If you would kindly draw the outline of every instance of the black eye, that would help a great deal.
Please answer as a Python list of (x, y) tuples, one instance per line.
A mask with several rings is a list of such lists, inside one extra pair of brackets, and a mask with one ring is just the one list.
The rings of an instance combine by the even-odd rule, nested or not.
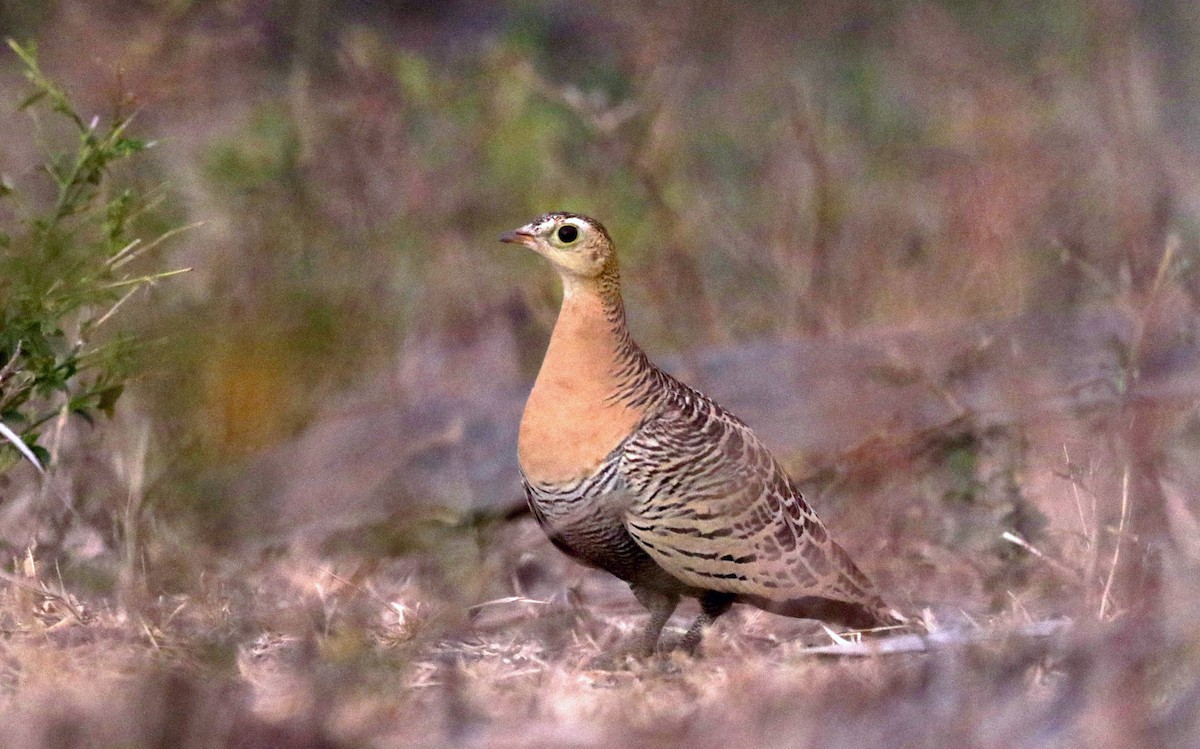
[(565, 244), (569, 244), (577, 240), (579, 235), (579, 231), (575, 226), (567, 224), (560, 227), (557, 231), (557, 236), (559, 240)]

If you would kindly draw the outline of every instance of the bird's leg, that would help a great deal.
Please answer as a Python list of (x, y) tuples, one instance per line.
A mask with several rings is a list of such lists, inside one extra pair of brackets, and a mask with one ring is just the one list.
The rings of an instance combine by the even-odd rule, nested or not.
[(588, 663), (591, 668), (607, 670), (626, 667), (629, 655), (641, 659), (655, 654), (659, 637), (665, 624), (673, 613), (679, 601), (678, 594), (664, 593), (660, 591), (631, 584), (631, 588), (638, 601), (650, 611), (650, 617), (645, 629), (636, 639), (615, 650), (592, 658)]
[(674, 612), (679, 602), (679, 594), (667, 593), (644, 587), (631, 585), (631, 589), (638, 601), (650, 611), (650, 617), (638, 643), (636, 647), (636, 654), (640, 657), (648, 657), (656, 652), (658, 640), (666, 623)]
[(704, 631), (715, 619), (727, 611), (733, 605), (735, 594), (712, 591), (703, 594), (699, 600), (701, 612), (680, 642), (679, 647), (686, 653), (690, 655), (697, 655)]

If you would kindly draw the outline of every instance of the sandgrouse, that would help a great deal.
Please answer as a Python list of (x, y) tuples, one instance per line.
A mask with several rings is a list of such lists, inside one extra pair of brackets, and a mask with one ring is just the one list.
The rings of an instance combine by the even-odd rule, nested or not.
[(531, 511), (552, 542), (566, 554), (625, 580), (652, 616), (634, 651), (644, 656), (654, 652), (662, 629), (683, 595), (697, 598), (702, 612), (679, 644), (687, 653), (696, 651), (706, 626), (738, 601), (787, 616), (821, 619), (860, 629), (899, 622), (868, 579), (830, 535), (780, 465), (746, 425), (709, 398), (657, 368), (630, 336), (623, 307), (615, 248), (604, 226), (585, 215), (549, 213), (499, 239), (526, 246), (550, 260), (563, 282), (563, 301), (543, 363), (526, 405), (519, 429), (518, 458)]

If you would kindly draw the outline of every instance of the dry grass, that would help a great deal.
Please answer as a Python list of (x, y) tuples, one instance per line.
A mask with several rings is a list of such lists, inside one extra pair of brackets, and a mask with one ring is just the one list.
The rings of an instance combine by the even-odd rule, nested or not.
[[(5, 634), (1, 654), (0, 741), (9, 747), (193, 746), (675, 746), (1061, 746), (1142, 747), (1188, 744), (1198, 736), (1195, 592), (1187, 576), (1172, 575), (1176, 602), (1151, 626), (1131, 613), (1102, 617), (1079, 606), (1072, 629), (1048, 638), (1003, 634), (1045, 614), (1017, 588), (1005, 614), (967, 618), (942, 608), (943, 631), (981, 626), (1000, 636), (985, 641), (933, 646), (928, 653), (833, 658), (804, 652), (831, 639), (817, 626), (738, 608), (707, 636), (703, 660), (671, 655), (613, 670), (594, 669), (588, 662), (634, 633), (641, 616), (623, 587), (600, 573), (586, 572), (555, 556), (528, 521), (501, 529), (487, 556), (513, 554), (524, 560), (513, 569), (531, 590), (464, 608), (439, 582), (439, 576), (409, 560), (383, 565), (368, 559), (314, 557), (298, 551), (252, 565), (230, 566), (207, 577), (208, 592), (162, 597), (135, 613), (102, 599), (79, 602), (29, 570), (9, 577), (0, 609)], [(685, 616), (673, 628), (681, 636)]]
[[(1046, 449), (1023, 473), (1024, 489), (1040, 507), (1070, 502), (1068, 517), (1034, 544), (1012, 534), (995, 541), (1026, 551), (1021, 562), (955, 550), (926, 517), (878, 537), (879, 526), (841, 525), (845, 538), (901, 605), (942, 633), (968, 633), (920, 652), (860, 657), (819, 655), (834, 639), (819, 626), (737, 607), (708, 634), (702, 660), (669, 655), (611, 670), (590, 663), (634, 634), (643, 616), (623, 585), (606, 575), (581, 569), (553, 550), (530, 519), (470, 531), (477, 554), (473, 589), (435, 552), (388, 561), (356, 554), (323, 555), (295, 547), (265, 557), (243, 552), (193, 560), (189, 590), (148, 600), (74, 597), (53, 572), (28, 559), (5, 577), (0, 613), (4, 634), (0, 652), (0, 743), (16, 748), (116, 746), (657, 746), (1148, 747), (1190, 744), (1200, 736), (1195, 567), (1184, 529), (1162, 569), (1162, 608), (1139, 609), (1143, 597), (1113, 582), (1123, 556), (1144, 553), (1145, 544), (1129, 533), (1129, 473), (1099, 470), (1113, 458), (1073, 446), (1066, 457)], [(1050, 637), (1020, 634), (1029, 624), (1067, 613), (1073, 625)], [(695, 606), (685, 607), (667, 632), (680, 637)], [(893, 477), (890, 490), (918, 491), (911, 479)], [(1118, 517), (1103, 520), (1101, 507), (1123, 507)], [(1045, 438), (1066, 441), (1061, 426)], [(990, 602), (999, 584), (1002, 602)], [(842, 501), (857, 501), (852, 487)]]

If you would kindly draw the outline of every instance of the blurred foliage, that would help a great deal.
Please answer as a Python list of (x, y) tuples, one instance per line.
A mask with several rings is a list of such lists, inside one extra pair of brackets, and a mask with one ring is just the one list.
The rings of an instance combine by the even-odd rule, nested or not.
[[(139, 225), (141, 215), (155, 199), (130, 187), (111, 186), (113, 167), (143, 151), (149, 144), (128, 134), (131, 116), (118, 112), (109, 123), (82, 118), (61, 86), (41, 72), (33, 45), (22, 46), (10, 40), (9, 46), (21, 59), (32, 91), (20, 105), (27, 110), (43, 109), (67, 123), (74, 136), (74, 149), (48, 155), (43, 171), (53, 183), (55, 198), (47, 205), (22, 200), (23, 195), (6, 182), (0, 185), (0, 196), (6, 203), (0, 235), (0, 420), (18, 433), (43, 464), (52, 457), (42, 442), (44, 425), (58, 414), (75, 414), (90, 422), (98, 413), (110, 416), (131, 372), (129, 354), (135, 341), (123, 335), (105, 336), (99, 329), (135, 291), (179, 271), (137, 275), (131, 272), (137, 260), (158, 248), (174, 231), (147, 236)], [(8, 469), (20, 457), (10, 444), (0, 448), (0, 473)]]
[[(165, 338), (154, 376), (138, 380), (162, 470), (147, 491), (158, 515), (215, 544), (255, 534), (227, 487), (254, 458), (336, 411), (345, 392), (383, 393), (399, 402), (523, 387), (538, 364), (557, 304), (558, 282), (536, 258), (493, 242), (496, 235), (549, 209), (581, 210), (604, 220), (620, 246), (631, 327), (656, 358), (760, 337), (818, 335), (834, 338), (863, 327), (903, 328), (1080, 308), (1115, 297), (1140, 266), (1155, 266), (1167, 232), (1179, 232), (1181, 266), (1196, 255), (1197, 221), (1166, 165), (1188, 145), (1158, 128), (1154, 53), (1185, 43), (1195, 26), (1182, 2), (1160, 12), (1135, 3), (949, 1), (896, 5), (844, 2), (703, 4), (618, 2), (604, 7), (539, 0), (383, 4), (358, 0), (184, 0), (170, 3), (60, 0), (3, 17), (34, 25), (53, 62), (94, 98), (104, 96), (95, 69), (119, 69), (150, 102), (146, 114), (167, 138), (148, 158), (183, 184), (181, 210), (207, 226), (171, 248), (196, 274), (130, 316), (145, 337)], [(930, 508), (963, 510), (936, 531), (944, 544), (972, 536), (985, 545), (1023, 522), (1011, 492), (1020, 456), (1014, 448), (1009, 471), (982, 466), (995, 439), (970, 433), (941, 453)], [(398, 521), (384, 548), (410, 548), (410, 530)], [(86, 51), (65, 41), (87, 36)]]
[[(128, 707), (177, 728), (229, 722), (176, 720), (180, 705), (227, 705), (224, 676), (240, 695), (267, 695), (240, 643), (277, 631), (315, 714), (298, 731), (360, 715), (391, 739), (444, 713), (449, 744), (471, 739), (488, 707), (513, 718), (513, 736), (589, 704), (563, 685), (613, 697), (604, 726), (641, 726), (655, 689), (679, 724), (661, 732), (664, 746), (695, 724), (695, 694), (729, 702), (712, 684), (620, 677), (633, 693), (555, 667), (617, 641), (630, 620), (611, 616), (606, 577), (582, 575), (530, 525), (481, 523), (462, 509), (498, 499), (463, 479), (470, 453), (470, 419), (412, 417), (452, 401), (494, 418), (531, 380), (555, 316), (560, 284), (538, 258), (495, 243), (496, 235), (551, 209), (581, 210), (603, 220), (619, 243), (633, 331), (659, 361), (674, 352), (686, 378), (693, 351), (721, 346), (735, 369), (748, 339), (820, 335), (826, 345), (885, 349), (908, 333), (959, 324), (991, 342), (982, 321), (1028, 317), (1046, 328), (1045, 391), (1074, 387), (1094, 363), (1071, 361), (1057, 324), (1101, 301), (1144, 311), (1156, 303), (1194, 321), (1200, 160), (1200, 15), (1187, 0), (849, 2), (659, 2), (271, 0), (17, 0), (0, 3), (0, 35), (34, 36), (57, 85), (24, 53), (38, 135), (56, 144), (44, 179), (0, 198), (0, 414), (42, 455), (57, 414), (107, 414), (118, 396), (129, 421), (87, 461), (63, 467), (40, 498), (0, 507), (0, 548), (11, 559), (55, 556), (39, 576), (54, 585), (0, 602), (31, 620), (24, 635), (5, 621), (0, 697), (59, 678), (96, 697), (95, 667), (129, 676), (129, 649), (157, 664), (177, 659), (216, 691), (135, 686)], [(907, 444), (903, 419), (860, 442), (835, 418), (798, 427), (851, 447), (830, 459), (819, 511), (896, 602), (972, 618), (1014, 609), (1019, 617), (1103, 612), (1117, 558), (1138, 559), (1142, 532), (1115, 509), (1131, 459), (1158, 466), (1161, 444), (1123, 445), (1136, 413), (1101, 399), (1087, 414), (1052, 414), (1023, 402), (1014, 423), (967, 411)], [(809, 704), (790, 736), (844, 733), (872, 703), (882, 727), (902, 708), (928, 742), (927, 705), (940, 706), (947, 742), (971, 725), (1003, 744), (1003, 714), (1050, 737), (1127, 730), (1144, 642), (1170, 642), (1149, 629), (1113, 642), (1089, 632), (1058, 661), (956, 648), (937, 679), (845, 672), (814, 693), (811, 662), (798, 669), (767, 623), (768, 638), (733, 636), (734, 683), (776, 680), (772, 704), (707, 711), (706, 729), (747, 717), (748, 735)], [(1127, 398), (1144, 369), (1192, 366), (1174, 349), (1143, 344), (1114, 334), (1113, 392)], [(183, 216), (206, 225), (170, 243), (171, 263), (197, 267), (146, 304), (118, 307), (135, 338), (115, 334), (109, 316), (129, 294), (161, 277), (155, 255)], [(130, 134), (127, 98), (109, 121), (80, 117), (109, 98), (112, 78), (134, 90), (162, 144), (151, 150)], [(1171, 487), (1187, 505), (1200, 430), (1191, 401), (1168, 409), (1186, 416)], [(87, 602), (100, 626), (88, 629), (45, 606), (64, 587), (121, 594)], [(1152, 690), (1141, 719), (1178, 723), (1196, 688)], [(22, 128), (0, 128), (0, 169), (32, 174), (43, 154), (22, 152)], [(1169, 617), (1191, 633), (1192, 567), (1180, 565)], [(935, 392), (990, 397), (988, 378), (928, 375)], [(37, 500), (71, 520), (72, 537), (41, 541)], [(853, 394), (837, 387), (782, 395), (862, 412)], [(922, 370), (885, 366), (878, 374), (901, 391), (922, 386)], [(132, 188), (140, 169), (171, 175), (172, 195)], [(423, 472), (428, 482), (409, 493), (422, 443), (441, 446)], [(345, 701), (365, 687), (409, 708)], [(437, 656), (414, 673), (402, 666), (433, 642)], [(76, 709), (52, 693), (47, 725)], [(467, 624), (505, 646), (457, 639)], [(139, 728), (102, 699), (93, 713)], [(310, 428), (303, 450), (271, 450)], [(0, 65), (0, 94), (19, 100), (7, 71)], [(1061, 445), (1069, 478), (1050, 481)], [(136, 358), (138, 340), (155, 340), (153, 360)], [(278, 482), (253, 482), (277, 457)], [(1169, 421), (1141, 431), (1174, 440)], [(2, 447), (0, 474), (18, 458)], [(551, 697), (528, 698), (534, 681)], [(1135, 507), (1151, 505), (1135, 483)]]
[(920, 484), (931, 508), (929, 515), (939, 521), (930, 538), (940, 545), (957, 550), (971, 558), (981, 574), (981, 582), (993, 597), (992, 606), (1003, 609), (1006, 592), (1020, 586), (1029, 571), (1030, 556), (1024, 548), (1005, 540), (1004, 534), (1011, 533), (1032, 544), (1043, 544), (1049, 518), (1026, 496), (1025, 488), (1029, 447), (1019, 429), (995, 426), (987, 428), (968, 422), (961, 428), (949, 429), (936, 437), (926, 458), (930, 464), (922, 467)]

